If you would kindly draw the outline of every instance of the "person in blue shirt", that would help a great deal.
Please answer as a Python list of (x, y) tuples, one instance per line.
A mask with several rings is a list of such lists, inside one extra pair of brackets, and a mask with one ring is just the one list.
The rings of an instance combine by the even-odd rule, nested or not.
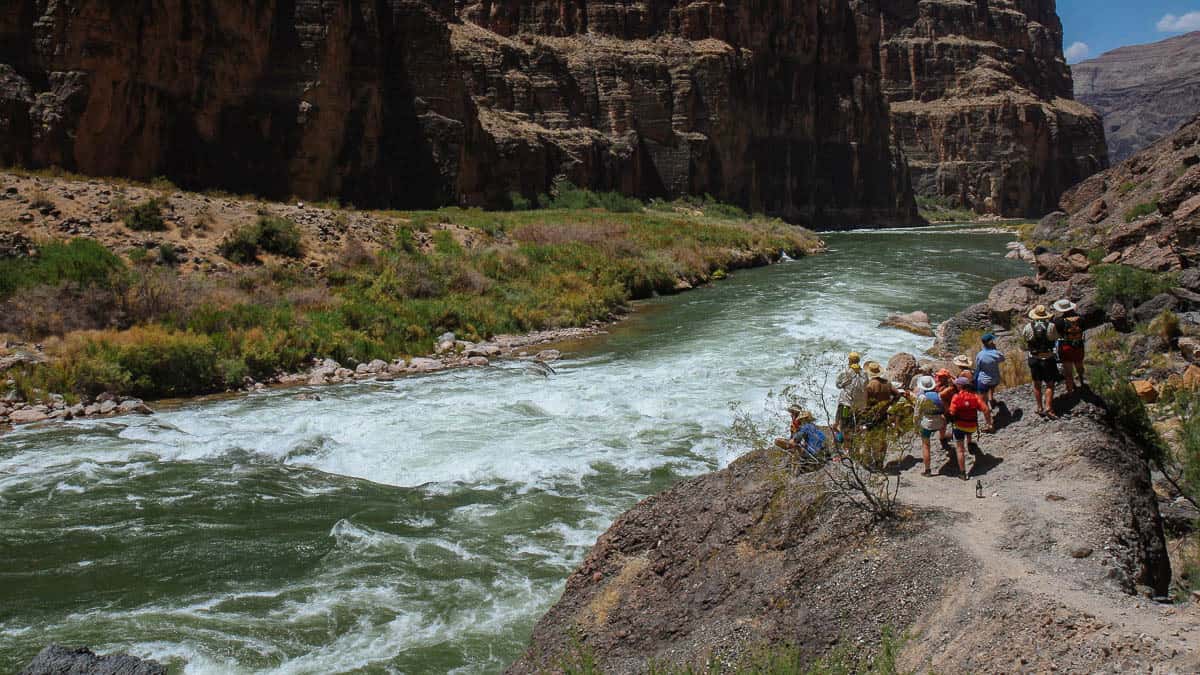
[(975, 361), (975, 384), (978, 395), (991, 407), (995, 406), (994, 392), (1001, 381), (1001, 363), (1005, 361), (1005, 355), (996, 348), (995, 335), (990, 332), (982, 336), (983, 349), (977, 354)]
[(774, 444), (783, 449), (802, 451), (810, 458), (817, 458), (823, 451), (826, 438), (824, 433), (814, 424), (815, 417), (811, 413), (797, 405), (792, 405), (787, 409), (791, 416), (790, 437), (785, 439), (777, 439)]

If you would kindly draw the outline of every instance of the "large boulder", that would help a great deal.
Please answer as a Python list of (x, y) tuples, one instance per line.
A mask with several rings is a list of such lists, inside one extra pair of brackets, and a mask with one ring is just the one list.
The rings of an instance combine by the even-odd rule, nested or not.
[[(1038, 297), (1038, 289), (1037, 282), (1028, 276), (1014, 279), (1005, 280), (993, 287), (988, 297), (987, 304), (992, 322), (1003, 327), (1011, 327), (1016, 319), (1024, 315), (1035, 302)], [(950, 349), (954, 350), (954, 345), (950, 345)]]
[(895, 328), (922, 336), (933, 337), (934, 332), (927, 314), (922, 311), (916, 311), (909, 313), (890, 314), (879, 326)]
[(47, 412), (34, 408), (25, 408), (27, 409), (17, 410), (10, 413), (9, 419), (12, 424), (29, 424), (41, 422), (48, 420), (50, 416)]
[(42, 650), (26, 668), (20, 671), (20, 675), (167, 675), (167, 668), (156, 662), (122, 654), (99, 656), (86, 647), (71, 649), (58, 645), (52, 645)]
[(1162, 293), (1140, 305), (1133, 310), (1133, 318), (1138, 323), (1148, 323), (1165, 311), (1173, 311), (1179, 308), (1181, 303), (1178, 297), (1170, 293)]
[(939, 325), (936, 332), (936, 340), (930, 350), (931, 354), (948, 358), (961, 352), (962, 337), (965, 333), (973, 331), (985, 332), (992, 327), (991, 305), (985, 302), (970, 306)]
[(913, 377), (918, 372), (919, 366), (918, 361), (914, 355), (902, 352), (894, 355), (888, 362), (886, 371), (888, 379), (893, 382), (897, 382), (906, 387)]
[(1055, 211), (1043, 217), (1039, 222), (1033, 233), (1033, 239), (1041, 241), (1048, 240), (1054, 240), (1064, 234), (1068, 225), (1069, 215), (1062, 211)]

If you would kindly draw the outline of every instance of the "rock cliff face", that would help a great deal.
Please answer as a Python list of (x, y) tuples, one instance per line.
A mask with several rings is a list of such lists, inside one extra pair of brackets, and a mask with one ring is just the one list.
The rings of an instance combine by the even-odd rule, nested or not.
[(915, 214), (905, 163), (893, 147), (877, 63), (878, 20), (850, 0), (728, 3), (675, 1), (650, 3), (567, 1), (311, 0), (222, 3), (211, 0), (138, 1), (113, 0), (11, 0), (0, 17), (0, 162), (59, 166), (91, 174), (168, 177), (180, 185), (309, 198), (332, 196), (363, 206), (503, 205), (513, 190), (531, 196), (546, 190), (557, 174), (597, 189), (616, 189), (643, 197), (703, 193), (800, 222), (818, 225), (913, 222)]
[(1062, 30), (1053, 0), (895, 0), (879, 3), (882, 31), (880, 63), (895, 133), (909, 161), (916, 193), (987, 213), (1032, 218), (1053, 210), (1062, 192), (1080, 180), (1107, 166), (1107, 152), (1099, 116), (1073, 99), (1071, 73), (1062, 55)]
[(1150, 44), (1123, 47), (1072, 67), (1076, 99), (1096, 109), (1102, 115), (1111, 160), (1115, 163), (1123, 160), (1177, 129), (1200, 109), (1200, 31)]

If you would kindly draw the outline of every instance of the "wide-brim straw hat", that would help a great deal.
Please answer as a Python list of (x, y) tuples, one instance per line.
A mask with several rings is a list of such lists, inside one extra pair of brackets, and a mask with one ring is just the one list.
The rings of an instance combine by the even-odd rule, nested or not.
[(1054, 303), (1053, 310), (1058, 313), (1066, 313), (1075, 311), (1077, 307), (1071, 300), (1063, 298)]
[(931, 376), (925, 375), (918, 379), (917, 384), (917, 390), (923, 393), (934, 390), (937, 386), (935, 379)]
[(868, 375), (872, 377), (879, 377), (883, 375), (883, 367), (877, 362), (872, 361), (867, 363), (864, 367)]
[(972, 364), (969, 357), (964, 354), (960, 354), (954, 358), (953, 363), (956, 366), (962, 368), (970, 368)]
[(1028, 315), (1031, 320), (1045, 320), (1053, 318), (1053, 316), (1046, 307), (1045, 305), (1038, 305), (1031, 309)]
[(799, 421), (811, 421), (815, 419), (813, 414), (799, 405), (791, 405), (786, 409), (789, 413), (796, 416)]

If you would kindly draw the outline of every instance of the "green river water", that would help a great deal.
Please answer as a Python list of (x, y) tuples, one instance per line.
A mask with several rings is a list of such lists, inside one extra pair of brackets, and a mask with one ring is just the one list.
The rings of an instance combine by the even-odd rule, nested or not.
[(46, 644), (57, 642), (155, 658), (184, 673), (480, 673), (500, 671), (524, 650), (533, 624), (561, 593), (564, 580), (614, 518), (639, 500), (685, 478), (725, 466), (739, 451), (722, 445), (734, 401), (755, 405), (796, 378), (795, 357), (857, 349), (883, 361), (898, 350), (925, 350), (932, 340), (876, 326), (890, 311), (926, 310), (936, 322), (983, 297), (997, 280), (1027, 272), (1027, 265), (1003, 258), (1008, 235), (941, 230), (830, 233), (828, 254), (736, 274), (713, 287), (650, 302), (634, 317), (555, 364), (557, 374), (543, 378), (517, 362), (396, 381), (321, 388), (322, 402), (298, 401), (296, 389), (185, 405), (148, 417), (79, 422), (0, 435), (0, 672), (15, 672)]

